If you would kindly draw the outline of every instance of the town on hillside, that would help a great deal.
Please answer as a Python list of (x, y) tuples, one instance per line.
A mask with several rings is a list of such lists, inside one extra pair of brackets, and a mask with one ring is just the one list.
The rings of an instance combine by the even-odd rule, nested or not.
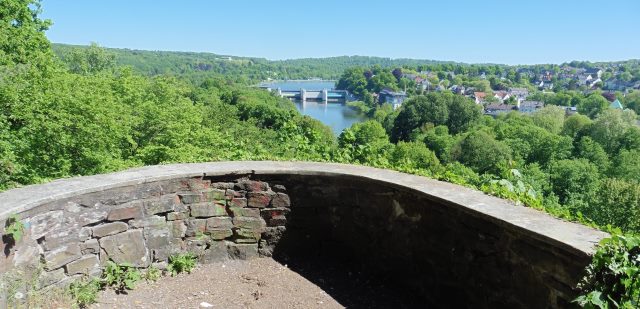
[(496, 116), (507, 112), (532, 113), (548, 104), (565, 107), (567, 114), (577, 113), (581, 101), (593, 94), (598, 94), (607, 100), (610, 107), (620, 109), (629, 108), (639, 112), (640, 108), (635, 102), (627, 102), (626, 97), (633, 92), (636, 97), (640, 91), (640, 65), (638, 61), (631, 60), (624, 62), (595, 64), (586, 62), (575, 62), (559, 65), (509, 66), (491, 65), (462, 65), (440, 64), (390, 69), (377, 66), (372, 68), (353, 68), (346, 70), (337, 84), (338, 89), (348, 90), (367, 104), (390, 104), (396, 110), (410, 96), (434, 91), (439, 92), (447, 91), (470, 98), (477, 104), (482, 106), (486, 115)]

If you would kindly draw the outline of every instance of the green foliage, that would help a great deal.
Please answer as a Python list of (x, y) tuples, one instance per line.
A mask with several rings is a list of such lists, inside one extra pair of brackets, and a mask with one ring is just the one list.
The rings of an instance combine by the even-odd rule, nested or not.
[(119, 264), (112, 261), (108, 261), (102, 275), (102, 284), (105, 286), (112, 287), (117, 293), (123, 293), (127, 290), (131, 290), (135, 288), (136, 283), (142, 279), (142, 275), (140, 271), (132, 265), (127, 263)]
[(4, 234), (12, 238), (16, 243), (19, 242), (24, 234), (25, 226), (20, 220), (19, 216), (17, 214), (13, 214), (9, 216), (5, 225)]
[(185, 253), (183, 254), (179, 254), (169, 257), (169, 263), (167, 269), (172, 276), (179, 274), (184, 272), (191, 273), (197, 262), (197, 256), (191, 253)]
[(585, 308), (620, 308), (631, 309), (640, 307), (640, 236), (624, 235), (618, 233), (613, 233), (611, 238), (604, 239), (600, 244), (587, 271), (587, 275), (582, 280), (579, 286), (582, 294), (574, 301)]
[(582, 114), (586, 115), (592, 119), (599, 115), (600, 113), (608, 108), (609, 103), (604, 97), (597, 93), (594, 93), (589, 96), (578, 105), (578, 112)]
[(88, 306), (97, 302), (98, 294), (101, 288), (101, 284), (99, 280), (94, 279), (92, 280), (82, 279), (71, 283), (68, 288), (68, 292), (76, 303), (80, 308), (87, 308)]
[(593, 199), (599, 184), (599, 175), (597, 166), (585, 159), (565, 159), (551, 162), (550, 169), (550, 179), (553, 186), (554, 193), (559, 197), (560, 203), (569, 205), (576, 207)]
[(507, 163), (511, 158), (511, 150), (508, 145), (496, 140), (493, 136), (483, 131), (474, 131), (463, 138), (455, 145), (451, 152), (452, 158), (457, 161), (471, 168), (478, 173), (492, 172), (498, 174), (500, 170), (498, 165)]
[(39, 0), (4, 0), (0, 2), (0, 65), (29, 64), (37, 66), (41, 71), (51, 67), (53, 55), (50, 48), (50, 44), (44, 33), (51, 25), (51, 21), (38, 19), (38, 16), (41, 11), (41, 5)]
[(143, 275), (143, 277), (145, 280), (154, 282), (161, 278), (162, 274), (162, 271), (156, 267), (154, 266), (149, 266), (151, 267), (147, 268)]

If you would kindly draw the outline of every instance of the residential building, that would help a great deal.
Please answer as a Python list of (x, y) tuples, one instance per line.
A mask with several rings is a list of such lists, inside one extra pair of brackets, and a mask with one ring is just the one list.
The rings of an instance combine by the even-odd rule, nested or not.
[(623, 104), (622, 106), (621, 102), (617, 99), (610, 104), (610, 108), (614, 109), (618, 109), (620, 110), (624, 109)]
[(473, 97), (474, 99), (476, 104), (480, 104), (484, 103), (486, 97), (486, 93), (484, 92), (475, 92), (473, 93)]
[(379, 102), (382, 103), (387, 103), (392, 105), (394, 109), (395, 109), (399, 108), (406, 99), (407, 95), (404, 91), (400, 91), (396, 92), (385, 88), (379, 94)]
[(544, 107), (544, 103), (539, 101), (529, 101), (525, 100), (520, 103), (518, 103), (517, 108), (519, 112), (524, 113), (532, 113)]
[(501, 114), (508, 113), (517, 109), (517, 106), (513, 105), (506, 104), (500, 103), (501, 104), (495, 103), (493, 104), (486, 105), (485, 112), (486, 115), (497, 116)]

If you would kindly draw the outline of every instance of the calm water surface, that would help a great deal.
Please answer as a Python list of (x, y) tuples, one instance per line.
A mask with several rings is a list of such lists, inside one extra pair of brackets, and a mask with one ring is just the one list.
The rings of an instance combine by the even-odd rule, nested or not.
[[(297, 108), (303, 115), (307, 115), (331, 127), (335, 135), (339, 135), (345, 128), (349, 128), (353, 123), (365, 121), (367, 117), (355, 111), (349, 107), (340, 103), (335, 103), (309, 102), (304, 102), (296, 101), (295, 104)], [(334, 81), (282, 81), (284, 82), (266, 83), (262, 85), (267, 85), (274, 89), (279, 88), (283, 90), (298, 90), (302, 88), (309, 90), (334, 89), (335, 85)]]

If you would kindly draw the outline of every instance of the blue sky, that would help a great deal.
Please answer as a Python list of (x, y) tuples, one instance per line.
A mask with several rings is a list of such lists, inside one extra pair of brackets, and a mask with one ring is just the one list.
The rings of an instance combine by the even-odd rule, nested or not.
[(608, 61), (640, 58), (640, 0), (485, 0), (429, 1), (425, 0), (365, 1), (343, 0), (312, 1), (228, 0), (183, 0), (177, 1), (155, 0), (120, 0), (98, 1), (43, 0), (43, 17), (53, 19), (54, 25), (46, 34), (52, 42), (87, 45), (92, 41), (108, 47), (155, 50), (200, 51), (241, 56), (250, 56), (278, 59), (355, 55), (446, 60), (475, 63), (484, 62), (513, 64), (558, 63), (573, 60)]

